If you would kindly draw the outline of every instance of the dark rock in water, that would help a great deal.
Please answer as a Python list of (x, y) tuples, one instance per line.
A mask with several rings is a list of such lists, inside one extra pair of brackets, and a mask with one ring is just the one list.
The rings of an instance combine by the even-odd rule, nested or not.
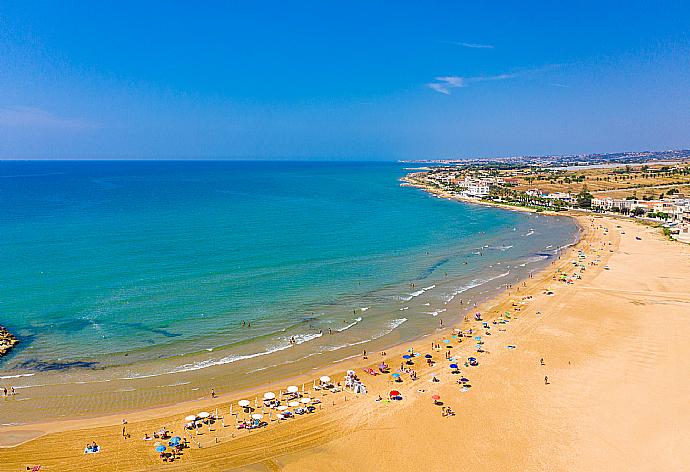
[(5, 328), (2, 326), (0, 326), (0, 357), (5, 355), (19, 342), (17, 338), (13, 335)]
[(98, 364), (98, 362), (90, 361), (43, 361), (35, 359), (31, 359), (20, 363), (13, 368), (18, 369), (22, 369), (39, 371), (43, 372), (48, 371), (54, 371), (65, 370), (75, 368), (83, 368), (94, 369)]

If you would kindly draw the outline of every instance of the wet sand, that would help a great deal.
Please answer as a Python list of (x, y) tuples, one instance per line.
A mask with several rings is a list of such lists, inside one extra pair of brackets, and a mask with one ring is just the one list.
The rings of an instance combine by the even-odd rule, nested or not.
[[(581, 279), (570, 285), (552, 279), (561, 265), (571, 271), (575, 248), (516, 291), (515, 287), (477, 309), (488, 319), (509, 310), (514, 315), (509, 324), (496, 326), (485, 340), (484, 353), (476, 354), (471, 338), (452, 349), (459, 356), (477, 355), (480, 366), (461, 369), (473, 387), (462, 393), (441, 352), (432, 352), (438, 363), (431, 368), (415, 365), (420, 380), (394, 383), (389, 376), (368, 376), (360, 367), (377, 365), (383, 357), (371, 352), (368, 360), (354, 359), (323, 371), (338, 380), (346, 368), (355, 368), (370, 392), (358, 398), (351, 393), (322, 396), (322, 407), (316, 413), (247, 433), (218, 423), (195, 439), (203, 446), (186, 449), (182, 458), (166, 467), (182, 470), (418, 470), (457, 468), (480, 470), (680, 470), (690, 462), (690, 404), (686, 401), (690, 392), (690, 345), (685, 341), (690, 334), (690, 248), (663, 239), (654, 229), (602, 218), (579, 217), (584, 230), (579, 247), (587, 254), (586, 263), (601, 256), (598, 266), (588, 266)], [(45, 470), (157, 470), (162, 465), (150, 442), (140, 440), (165, 424), (179, 434), (183, 416), (218, 406), (228, 426), (235, 423), (228, 413), (228, 396), (128, 414), (130, 439), (122, 439), (120, 416), (4, 428), (0, 437), (6, 445), (42, 432), (47, 435), (12, 448), (0, 449), (0, 470), (24, 470), (27, 465), (41, 464)], [(309, 382), (322, 371), (314, 372), (259, 390), (233, 395), (233, 399), (246, 398), (293, 383)], [(439, 342), (450, 333), (445, 331), (412, 344), (419, 352), (429, 352), (432, 340)], [(429, 396), (437, 392), (446, 406), (451, 406), (457, 415), (445, 418)], [(378, 393), (384, 397), (392, 387), (404, 394), (402, 402), (374, 402)], [(395, 369), (409, 344), (388, 351), (388, 363)], [(82, 453), (85, 444), (96, 440), (104, 452), (86, 456)], [(438, 384), (428, 381), (433, 372), (442, 380)], [(478, 328), (476, 321), (462, 327)], [(546, 287), (554, 292), (553, 297), (544, 293)], [(610, 229), (606, 235), (599, 225)]]

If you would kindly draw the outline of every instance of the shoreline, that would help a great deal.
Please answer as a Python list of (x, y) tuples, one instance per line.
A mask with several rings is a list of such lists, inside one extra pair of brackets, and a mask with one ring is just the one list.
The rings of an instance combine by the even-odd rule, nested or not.
[[(258, 384), (232, 393), (220, 394), (214, 399), (199, 399), (186, 401), (172, 405), (166, 405), (127, 410), (126, 417), (136, 415), (142, 421), (160, 421), (182, 410), (209, 409), (232, 402), (255, 393), (259, 390), (278, 390), (281, 385), (311, 383), (314, 378), (327, 374), (334, 378), (338, 378), (349, 368), (360, 370), (371, 365), (372, 360), (364, 360), (360, 354), (351, 359), (346, 359), (336, 362), (340, 364), (347, 362), (347, 369), (334, 370), (333, 365), (322, 365), (310, 373), (283, 378), (278, 382)], [(14, 440), (7, 440), (0, 442), (0, 451), (13, 449), (48, 435), (87, 428), (96, 428), (113, 427), (121, 423), (123, 412), (115, 413), (74, 420), (54, 420), (46, 422), (37, 422), (13, 426), (0, 427), (5, 437), (14, 436)], [(392, 352), (403, 353), (406, 345), (421, 343), (424, 339), (438, 335), (440, 329), (436, 329), (431, 332), (420, 334), (413, 339), (392, 345), (386, 349), (388, 360)], [(497, 301), (510, 296), (510, 292), (503, 288), (496, 294), (482, 301), (476, 309), (501, 303)], [(582, 226), (578, 223), (579, 230), (576, 242), (559, 251), (559, 256), (566, 256), (575, 251), (582, 240)], [(464, 325), (461, 313), (454, 318), (453, 323), (444, 327), (443, 331)], [(551, 265), (547, 265), (531, 275), (538, 278), (551, 270)], [(577, 217), (561, 213), (557, 216), (566, 216), (577, 221)], [(381, 359), (376, 356), (370, 356), (377, 360)], [(466, 306), (468, 311), (473, 309)], [(498, 208), (511, 209), (499, 206)], [(477, 203), (470, 201), (466, 203)]]
[[(0, 424), (28, 428), (35, 424), (62, 420), (60, 416), (71, 419), (116, 416), (132, 411), (142, 412), (181, 403), (185, 404), (203, 399), (213, 387), (218, 393), (241, 392), (269, 383), (279, 378), (293, 378), (304, 372), (311, 372), (349, 362), (360, 355), (363, 348), (371, 351), (386, 350), (401, 343), (414, 342), (421, 337), (432, 335), (438, 330), (438, 320), (443, 318), (447, 325), (461, 317), (470, 307), (458, 303), (459, 299), (481, 301), (494, 296), (501, 285), (509, 281), (514, 282), (516, 276), (527, 279), (529, 271), (548, 266), (549, 261), (529, 261), (525, 269), (517, 265), (532, 252), (523, 251), (511, 258), (517, 261), (506, 278), (492, 277), (503, 271), (498, 264), (492, 269), (486, 268), (489, 263), (477, 258), (474, 264), (483, 267), (477, 274), (481, 283), (476, 287), (471, 287), (446, 305), (442, 304), (441, 297), (470, 282), (474, 275), (441, 283), (434, 291), (433, 310), (446, 309), (445, 313), (433, 317), (417, 314), (399, 328), (379, 337), (376, 324), (348, 331), (350, 339), (358, 336), (352, 347), (324, 352), (308, 343), (288, 350), (289, 354), (276, 354), (234, 363), (211, 365), (198, 370), (160, 375), (139, 376), (113, 375), (113, 371), (86, 377), (78, 370), (35, 375), (32, 379), (6, 380), (8, 385), (16, 381), (31, 388), (18, 390), (16, 410), (5, 410)], [(551, 238), (559, 249), (577, 239), (577, 232), (568, 222), (567, 237)], [(410, 302), (401, 303), (398, 307), (397, 303), (378, 320), (403, 317), (405, 312), (398, 313), (397, 309)], [(492, 258), (506, 259), (498, 250), (507, 244), (505, 238), (514, 238), (510, 232), (494, 249)], [(352, 340), (337, 334), (326, 344), (340, 345)], [(544, 219), (542, 236), (533, 236), (543, 241), (551, 225), (561, 225)], [(521, 245), (537, 252), (547, 243), (527, 243), (528, 237)], [(33, 405), (47, 411), (45, 420), (32, 413)], [(208, 357), (212, 360), (223, 358), (228, 352), (215, 351)], [(421, 306), (425, 299), (411, 306), (413, 310), (432, 311)], [(363, 347), (358, 340), (369, 339)], [(34, 399), (23, 403), (26, 396)], [(441, 272), (436, 278), (444, 278)], [(402, 288), (406, 292), (414, 289)], [(44, 404), (42, 397), (48, 397)], [(528, 226), (525, 222), (524, 234)]]

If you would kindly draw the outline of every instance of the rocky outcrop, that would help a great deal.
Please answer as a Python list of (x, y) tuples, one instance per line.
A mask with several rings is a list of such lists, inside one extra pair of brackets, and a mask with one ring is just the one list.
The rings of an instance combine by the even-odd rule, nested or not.
[(0, 357), (5, 355), (19, 342), (17, 338), (6, 329), (2, 326), (0, 326)]

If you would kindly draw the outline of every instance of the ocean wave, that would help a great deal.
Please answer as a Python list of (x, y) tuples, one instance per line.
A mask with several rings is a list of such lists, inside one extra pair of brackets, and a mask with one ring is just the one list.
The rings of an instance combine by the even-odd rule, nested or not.
[(426, 287), (411, 293), (407, 295), (410, 295), (405, 297), (403, 296), (399, 297), (400, 302), (401, 301), (409, 301), (413, 298), (417, 297), (432, 289), (436, 287), (436, 286), (437, 285), (433, 284), (428, 287)]
[(35, 373), (28, 373), (24, 374), (8, 375), (0, 376), (0, 379), (8, 379), (26, 377), (30, 377), (35, 375)]
[(347, 325), (342, 328), (336, 330), (337, 332), (341, 332), (346, 330), (349, 329), (354, 326), (358, 323), (362, 321), (362, 317), (358, 317), (351, 323)]
[(506, 276), (510, 274), (510, 270), (490, 278), (486, 279), (473, 279), (469, 284), (459, 287), (449, 294), (444, 298), (444, 303), (446, 304), (453, 300), (457, 295), (466, 291), (477, 287), (484, 284), (492, 281)]
[(529, 232), (524, 235), (525, 236), (530, 236), (534, 234), (536, 232), (532, 229), (530, 229)]
[(361, 310), (359, 311), (364, 312), (370, 309), (370, 307), (363, 307), (359, 309)]
[(432, 315), (434, 317), (438, 316), (439, 314), (447, 311), (447, 309), (443, 308), (445, 309), (440, 309), (435, 311), (427, 312), (423, 312), (426, 314)]

